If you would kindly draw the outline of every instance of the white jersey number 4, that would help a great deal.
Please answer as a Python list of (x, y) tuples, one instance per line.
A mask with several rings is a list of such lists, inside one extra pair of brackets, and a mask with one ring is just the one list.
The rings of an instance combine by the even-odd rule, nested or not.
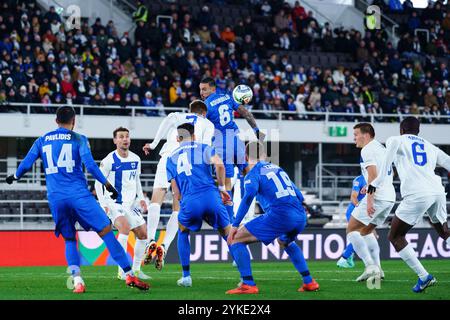
[(179, 174), (184, 173), (187, 175), (185, 176), (189, 176), (193, 173), (191, 171), (192, 167), (188, 160), (188, 154), (186, 153), (181, 153), (178, 158), (177, 163), (177, 173)]

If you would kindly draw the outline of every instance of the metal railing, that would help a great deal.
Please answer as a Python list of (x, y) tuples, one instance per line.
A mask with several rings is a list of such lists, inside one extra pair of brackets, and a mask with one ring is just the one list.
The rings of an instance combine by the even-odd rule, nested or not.
[[(25, 224), (34, 224), (35, 222), (30, 223), (25, 221), (25, 218), (52, 218), (52, 214), (24, 214), (25, 204), (48, 204), (48, 200), (0, 200), (0, 206), (3, 204), (19, 204), (19, 213), (11, 214), (0, 214), (0, 222), (2, 222), (2, 219), (9, 218), (19, 219), (19, 224), (20, 230), (24, 230)], [(161, 217), (165, 218), (169, 218), (172, 214), (167, 214), (161, 213)], [(52, 223), (47, 226), (46, 225), (47, 229), (53, 229), (54, 224), (52, 220)], [(147, 214), (144, 212), (143, 216), (147, 222)], [(2, 228), (0, 223), (0, 225), (0, 231)]]
[[(23, 185), (40, 187), (44, 190), (46, 181), (45, 177), (45, 173), (41, 170), (42, 166), (42, 160), (38, 158), (33, 165), (30, 171), (25, 174), (20, 180), (16, 181), (17, 186)], [(141, 168), (142, 172), (140, 176), (141, 183), (144, 189), (152, 187), (155, 178), (156, 168), (158, 161), (141, 161)], [(23, 159), (12, 158), (11, 160), (5, 159), (0, 159), (0, 185), (8, 175), (13, 173), (17, 169), (18, 165)], [(89, 174), (84, 167), (84, 172), (87, 178), (88, 183), (91, 183), (95, 181), (94, 177)], [(96, 164), (100, 164), (101, 160), (95, 160)], [(12, 169), (8, 170), (8, 164)], [(151, 171), (151, 173), (146, 173), (146, 171)], [(15, 161), (12, 164), (11, 161)]]
[[(268, 120), (285, 120), (294, 117), (292, 121), (297, 120), (307, 120), (331, 122), (354, 122), (358, 120), (363, 120), (373, 123), (390, 121), (394, 120), (399, 123), (405, 117), (410, 115), (400, 114), (380, 114), (368, 113), (364, 114), (360, 113), (336, 112), (326, 112), (307, 111), (303, 112), (279, 110), (259, 110), (249, 109), (258, 118), (259, 115)], [(114, 105), (94, 106), (78, 104), (74, 104), (73, 106), (78, 112), (81, 119), (85, 116), (114, 116), (114, 111), (118, 112), (117, 116), (131, 117), (133, 120), (137, 117), (147, 116), (152, 117), (164, 116), (168, 113), (173, 112), (188, 112), (188, 108), (178, 107), (156, 107), (134, 106), (122, 106)], [(64, 104), (53, 104), (49, 105), (36, 103), (8, 103), (0, 106), (0, 110), (8, 111), (4, 106), (17, 108), (11, 112), (18, 112), (26, 114), (24, 122), (25, 126), (29, 126), (30, 116), (36, 113), (40, 114), (45, 113), (46, 109), (51, 109), (53, 114), (58, 107), (66, 105)], [(416, 117), (420, 119), (427, 119), (436, 120), (445, 123), (450, 123), (450, 116), (443, 115), (439, 116), (434, 116), (417, 114)], [(152, 115), (155, 111), (159, 115)]]

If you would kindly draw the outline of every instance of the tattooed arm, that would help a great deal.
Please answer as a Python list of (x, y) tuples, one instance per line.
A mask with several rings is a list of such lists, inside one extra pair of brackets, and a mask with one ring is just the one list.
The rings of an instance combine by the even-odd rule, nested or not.
[(237, 110), (242, 117), (245, 118), (248, 123), (255, 133), (256, 137), (262, 142), (263, 140), (264, 142), (265, 134), (261, 132), (257, 126), (256, 121), (252, 113), (246, 109), (243, 105), (240, 105)]

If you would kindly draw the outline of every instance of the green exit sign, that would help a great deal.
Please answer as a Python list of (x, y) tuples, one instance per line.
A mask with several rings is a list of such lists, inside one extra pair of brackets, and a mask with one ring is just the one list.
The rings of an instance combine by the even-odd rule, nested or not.
[(334, 127), (329, 127), (329, 128), (328, 132), (330, 137), (346, 137), (347, 135), (347, 127), (345, 126), (332, 126)]

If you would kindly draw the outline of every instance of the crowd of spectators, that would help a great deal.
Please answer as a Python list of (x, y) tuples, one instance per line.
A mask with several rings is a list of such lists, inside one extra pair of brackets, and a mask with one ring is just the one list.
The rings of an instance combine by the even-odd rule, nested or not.
[[(450, 32), (450, 6), (437, 2), (424, 10), (411, 9), (408, 13), (411, 21), (396, 45), (390, 42), (384, 29), (362, 32), (319, 24), (312, 12), (306, 11), (298, 0), (293, 7), (279, 0), (251, 0), (251, 15), (236, 18), (236, 25), (218, 25), (209, 3), (202, 6), (201, 13), (194, 17), (189, 6), (172, 2), (166, 11), (148, 13), (148, 18), (137, 20), (132, 42), (129, 34), (118, 34), (113, 21), (104, 22), (98, 17), (93, 24), (83, 21), (80, 29), (67, 30), (63, 20), (53, 7), (46, 13), (38, 7), (35, 1), (3, 1), (0, 8), (0, 112), (15, 111), (7, 102), (55, 104), (145, 106), (149, 109), (141, 115), (155, 116), (162, 115), (157, 107), (168, 106), (187, 107), (188, 102), (199, 97), (198, 81), (205, 76), (216, 78), (219, 92), (229, 92), (239, 83), (249, 84), (254, 92), (254, 99), (248, 107), (260, 118), (276, 118), (270, 111), (292, 111), (285, 119), (323, 119), (306, 111), (358, 113), (363, 119), (373, 114), (378, 121), (399, 121), (395, 118), (381, 118), (381, 114), (424, 114), (423, 121), (433, 123), (450, 122), (441, 116), (450, 115), (449, 67), (445, 60), (449, 58)], [(357, 63), (355, 69), (343, 66), (324, 67), (293, 64), (289, 59), (289, 52), (311, 51), (349, 54)], [(414, 35), (414, 28), (429, 28), (431, 41)], [(267, 33), (257, 32), (256, 22), (271, 25)], [(157, 14), (168, 15), (171, 19), (157, 24), (156, 19)], [(355, 120), (334, 116), (334, 120)], [(225, 7), (228, 0), (218, 0)]]

